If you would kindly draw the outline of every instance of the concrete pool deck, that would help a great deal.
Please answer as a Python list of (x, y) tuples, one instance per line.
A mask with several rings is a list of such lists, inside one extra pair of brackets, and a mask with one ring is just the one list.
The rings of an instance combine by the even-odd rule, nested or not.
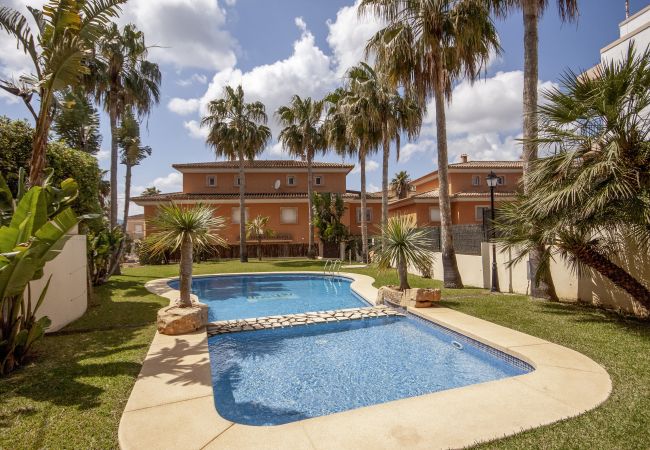
[[(607, 399), (611, 391), (611, 379), (602, 367), (586, 356), (562, 346), (446, 308), (408, 309), (414, 314), (500, 350), (532, 365), (536, 370), (527, 374), (403, 399), (275, 426), (250, 426), (230, 422), (219, 415), (214, 405), (207, 335), (204, 330), (182, 336), (167, 336), (156, 333), (122, 416), (119, 429), (119, 444), (125, 450), (146, 448), (167, 449), (350, 449), (459, 448), (496, 439), (581, 414), (598, 406)], [(377, 293), (372, 277), (342, 272), (340, 275), (354, 279), (352, 289), (373, 303)], [(169, 278), (146, 283), (150, 291), (171, 299), (178, 293), (167, 285)], [(283, 274), (307, 273), (316, 274), (320, 272), (279, 272)]]

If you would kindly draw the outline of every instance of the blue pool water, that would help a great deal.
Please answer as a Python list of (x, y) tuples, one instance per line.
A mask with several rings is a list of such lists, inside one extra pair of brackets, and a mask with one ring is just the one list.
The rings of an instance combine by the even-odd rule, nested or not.
[(530, 370), (510, 363), (466, 342), (458, 349), (451, 343), (458, 338), (435, 326), (410, 317), (387, 318), (319, 324), (279, 329), (223, 334), (210, 338), (209, 345), (216, 408), (221, 416), (234, 422), (252, 425), (275, 425), (408, 397), (524, 374)]
[[(292, 274), (278, 275), (244, 275), (193, 278), (192, 291), (201, 301), (209, 306), (209, 321), (238, 319), (349, 308), (369, 306), (350, 290), (351, 279), (341, 277)], [(178, 289), (179, 281), (173, 281), (168, 284), (174, 289)]]

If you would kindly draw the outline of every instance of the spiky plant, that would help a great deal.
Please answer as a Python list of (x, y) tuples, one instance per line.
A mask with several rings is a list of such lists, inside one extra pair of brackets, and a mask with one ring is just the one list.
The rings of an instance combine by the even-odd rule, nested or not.
[(151, 225), (156, 231), (147, 239), (146, 244), (153, 255), (161, 254), (166, 251), (175, 251), (180, 249), (180, 299), (179, 306), (184, 307), (192, 306), (190, 294), (192, 281), (192, 274), (193, 252), (202, 250), (212, 246), (228, 246), (225, 240), (219, 233), (224, 227), (226, 222), (223, 217), (215, 215), (215, 209), (207, 205), (199, 204), (191, 206), (183, 206), (175, 203), (159, 207), (157, 216), (153, 219)]
[(375, 246), (374, 250), (375, 254), (374, 259), (380, 271), (392, 267), (396, 267), (399, 279), (399, 290), (410, 289), (407, 276), (409, 266), (418, 267), (430, 267), (433, 263), (433, 242), (429, 236), (428, 230), (424, 228), (418, 228), (414, 216), (399, 215), (390, 218), (381, 229), (384, 242)]

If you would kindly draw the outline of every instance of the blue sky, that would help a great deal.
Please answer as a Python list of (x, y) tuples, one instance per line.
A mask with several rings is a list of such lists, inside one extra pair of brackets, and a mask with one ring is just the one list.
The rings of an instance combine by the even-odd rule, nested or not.
[[(151, 51), (151, 59), (161, 64), (163, 79), (161, 102), (143, 127), (143, 141), (153, 148), (153, 155), (133, 170), (134, 193), (154, 184), (164, 191), (180, 190), (180, 175), (169, 166), (177, 162), (214, 160), (197, 125), (205, 102), (219, 95), (224, 85), (242, 83), (249, 99), (266, 102), (274, 138), (263, 158), (285, 158), (275, 140), (278, 128), (271, 113), (293, 95), (320, 97), (338, 85), (346, 68), (359, 59), (365, 41), (380, 25), (373, 19), (357, 19), (353, 0), (272, 0), (129, 0), (121, 21), (134, 23), (146, 33), (148, 44), (161, 46)], [(522, 22), (521, 12), (496, 22), (504, 53), (492, 61), (483, 80), (472, 85), (462, 82), (456, 87), (448, 115), (450, 160), (455, 161), (461, 153), (468, 153), (471, 159), (517, 159), (521, 150), (517, 141), (521, 131), (521, 101), (523, 57)], [(566, 68), (576, 70), (587, 69), (599, 61), (599, 49), (618, 37), (617, 25), (624, 17), (624, 0), (581, 0), (578, 23), (561, 24), (553, 0), (540, 25), (540, 88), (547, 88), (554, 83)], [(418, 141), (403, 145), (401, 162), (391, 161), (390, 173), (406, 169), (414, 178), (436, 168), (434, 116), (429, 112)], [(4, 78), (25, 70), (28, 64), (12, 42), (4, 34), (0, 38), (0, 77)], [(24, 105), (0, 94), (0, 113), (15, 118), (29, 118)], [(369, 189), (380, 187), (379, 156), (373, 156), (368, 165)], [(102, 117), (103, 149), (107, 150), (110, 140), (106, 118)], [(631, 0), (631, 8), (634, 13), (649, 4), (647, 0)], [(24, 5), (37, 3), (24, 0), (2, 0), (24, 11)], [(100, 153), (100, 166), (108, 168), (107, 151)], [(358, 188), (358, 177), (350, 176), (348, 188)], [(337, 156), (327, 155), (324, 160), (341, 160)]]

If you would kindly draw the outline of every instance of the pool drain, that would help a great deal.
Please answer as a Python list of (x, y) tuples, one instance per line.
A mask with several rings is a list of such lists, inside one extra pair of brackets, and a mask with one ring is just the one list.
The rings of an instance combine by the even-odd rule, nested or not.
[(452, 345), (459, 350), (461, 350), (463, 349), (463, 345), (457, 341), (452, 341)]

